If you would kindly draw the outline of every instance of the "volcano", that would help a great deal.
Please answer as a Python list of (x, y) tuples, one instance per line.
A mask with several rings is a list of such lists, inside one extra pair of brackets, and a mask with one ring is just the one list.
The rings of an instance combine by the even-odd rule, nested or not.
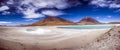
[(100, 22), (95, 19), (92, 18), (88, 16), (82, 19), (82, 20), (77, 23), (77, 24), (82, 25), (91, 25), (96, 24), (100, 24)]
[(66, 20), (62, 18), (58, 17), (49, 16), (45, 18), (44, 19), (34, 23), (29, 25), (30, 26), (47, 26), (60, 25), (74, 25), (76, 24), (68, 20)]

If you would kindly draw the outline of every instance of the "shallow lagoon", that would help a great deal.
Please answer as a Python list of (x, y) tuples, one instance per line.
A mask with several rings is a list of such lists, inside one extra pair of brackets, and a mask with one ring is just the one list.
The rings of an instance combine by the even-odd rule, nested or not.
[(116, 25), (84, 25), (80, 26), (69, 26), (57, 27), (59, 28), (72, 29), (106, 29), (114, 27)]

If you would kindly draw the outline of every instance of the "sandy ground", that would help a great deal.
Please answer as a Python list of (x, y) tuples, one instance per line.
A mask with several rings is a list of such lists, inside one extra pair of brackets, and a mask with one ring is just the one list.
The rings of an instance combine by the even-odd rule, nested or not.
[[(65, 29), (53, 27), (47, 26), (49, 27), (45, 26), (47, 27), (42, 26), (44, 27), (0, 27), (0, 47), (5, 49), (8, 50), (42, 50), (49, 49), (53, 50), (60, 49), (69, 49), (73, 50), (71, 49), (82, 47), (94, 41), (98, 38), (103, 35), (111, 29), (82, 29), (84, 30), (76, 29)], [(40, 28), (39, 33), (38, 32), (34, 32), (34, 31), (34, 29), (35, 29), (39, 28)], [(31, 30), (33, 31), (32, 34), (30, 31)], [(25, 30), (28, 30), (29, 28), (30, 30), (28, 31)], [(35, 28), (33, 29), (30, 28)]]
[(116, 26), (118, 27), (114, 27), (114, 28), (110, 30), (102, 36), (98, 38), (93, 42), (89, 44), (84, 47), (77, 49), (73, 49), (76, 50), (120, 50), (120, 26)]

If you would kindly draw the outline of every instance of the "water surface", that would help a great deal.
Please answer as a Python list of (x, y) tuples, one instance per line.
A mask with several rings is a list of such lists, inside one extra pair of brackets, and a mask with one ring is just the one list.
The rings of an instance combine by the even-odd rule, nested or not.
[(82, 26), (69, 26), (57, 27), (59, 28), (72, 29), (105, 29), (114, 27), (114, 25), (86, 25)]

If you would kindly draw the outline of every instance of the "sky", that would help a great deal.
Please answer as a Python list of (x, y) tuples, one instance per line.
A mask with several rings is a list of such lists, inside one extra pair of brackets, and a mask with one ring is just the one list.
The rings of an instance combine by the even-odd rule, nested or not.
[(43, 19), (48, 16), (59, 17), (63, 18), (64, 19), (69, 20), (74, 22), (78, 22), (83, 18), (87, 16), (89, 16), (103, 23), (114, 22), (120, 22), (120, 0), (0, 0), (0, 25), (15, 25), (26, 24), (30, 24), (38, 21)]

